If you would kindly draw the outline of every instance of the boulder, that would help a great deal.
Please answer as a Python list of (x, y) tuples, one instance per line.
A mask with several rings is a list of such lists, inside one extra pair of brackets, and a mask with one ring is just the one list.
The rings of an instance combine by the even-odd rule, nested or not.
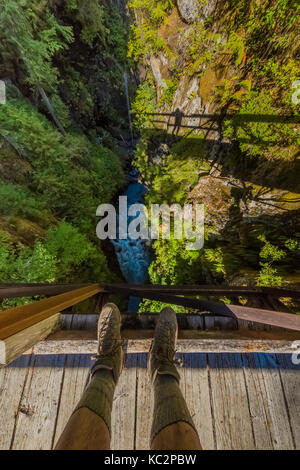
[(177, 4), (180, 15), (181, 15), (182, 19), (188, 23), (192, 23), (197, 19), (199, 12), (199, 4), (197, 0), (177, 0)]
[(177, 4), (180, 15), (184, 21), (190, 24), (197, 20), (199, 17), (204, 20), (208, 18), (212, 14), (216, 7), (217, 0), (203, 0), (202, 2), (198, 0), (177, 0)]
[(226, 178), (214, 177), (210, 175), (200, 177), (198, 184), (195, 187), (189, 194), (189, 199), (196, 201), (200, 204), (204, 204), (206, 208), (205, 223), (207, 225), (215, 226), (215, 231), (218, 233), (222, 232), (225, 228), (226, 224), (230, 221), (230, 212), (231, 208), (234, 203), (234, 200), (231, 194), (231, 188)]

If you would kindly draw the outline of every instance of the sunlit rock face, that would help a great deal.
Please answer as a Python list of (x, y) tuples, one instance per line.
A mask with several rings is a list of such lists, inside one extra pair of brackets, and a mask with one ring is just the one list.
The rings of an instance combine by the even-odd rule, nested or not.
[(179, 12), (183, 20), (189, 24), (195, 22), (199, 18), (203, 19), (207, 19), (213, 12), (216, 8), (217, 0), (205, 0), (201, 1), (197, 0), (177, 0), (177, 4)]
[(177, 0), (177, 5), (181, 16), (187, 23), (191, 23), (195, 21), (199, 13), (199, 4), (197, 0)]
[(214, 11), (216, 7), (217, 3), (217, 0), (208, 0), (203, 2), (204, 4), (202, 8), (201, 9), (201, 15), (203, 19), (205, 19), (209, 17)]

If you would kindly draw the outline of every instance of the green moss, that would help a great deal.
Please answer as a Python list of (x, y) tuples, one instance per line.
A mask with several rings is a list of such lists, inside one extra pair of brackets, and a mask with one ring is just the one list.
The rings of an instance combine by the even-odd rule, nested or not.
[(60, 51), (66, 48), (68, 44), (73, 41), (73, 32), (71, 26), (63, 26), (44, 4), (44, 2), (33, 2), (26, 0), (21, 2), (12, 0), (0, 0), (0, 34), (2, 39), (0, 46), (0, 55), (5, 66), (12, 72), (14, 71), (14, 64), (18, 63), (19, 75), (23, 72), (26, 76), (27, 83), (34, 86), (38, 85), (43, 86), (47, 89), (53, 90), (57, 89), (58, 73), (58, 69), (52, 64), (52, 58)]
[(161, 1), (151, 0), (130, 0), (129, 5), (131, 8), (137, 10), (139, 15), (139, 21), (131, 25), (132, 35), (129, 44), (128, 53), (130, 57), (136, 60), (147, 54), (156, 54), (159, 50), (163, 51), (170, 59), (174, 59), (174, 55), (169, 48), (164, 39), (159, 34), (158, 28), (162, 24), (167, 22), (168, 14), (174, 5), (172, 0)]
[(10, 100), (7, 104), (0, 107), (0, 123), (3, 134), (11, 137), (19, 148), (24, 151), (34, 170), (32, 174), (30, 184), (32, 191), (39, 195), (41, 202), (55, 213), (59, 217), (65, 217), (70, 221), (86, 229), (88, 225), (93, 226), (95, 213), (98, 205), (111, 199), (117, 190), (124, 182), (124, 176), (119, 159), (112, 151), (98, 144), (91, 143), (84, 135), (76, 134), (63, 136), (25, 100)]

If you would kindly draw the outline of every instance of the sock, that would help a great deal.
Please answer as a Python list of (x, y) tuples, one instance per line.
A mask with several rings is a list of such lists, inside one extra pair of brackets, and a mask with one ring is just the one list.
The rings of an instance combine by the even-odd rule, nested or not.
[(151, 435), (151, 445), (156, 435), (163, 429), (168, 426), (177, 422), (185, 422), (191, 425), (196, 432), (197, 432), (194, 424), (181, 391), (177, 380), (172, 375), (160, 375), (158, 374), (154, 383), (154, 414)]
[(93, 375), (91, 381), (84, 392), (73, 413), (81, 408), (87, 408), (102, 418), (111, 433), (111, 415), (114, 393), (116, 384), (114, 380), (112, 371), (104, 369), (96, 371)]

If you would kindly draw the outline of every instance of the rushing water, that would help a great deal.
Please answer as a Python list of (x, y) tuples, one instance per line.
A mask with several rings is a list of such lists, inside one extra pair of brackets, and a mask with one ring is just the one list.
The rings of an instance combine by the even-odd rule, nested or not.
[[(151, 262), (148, 248), (143, 240), (133, 240), (128, 237), (124, 240), (119, 238), (121, 236), (117, 230), (117, 240), (112, 240), (121, 271), (126, 281), (131, 284), (142, 284), (148, 281), (148, 268)], [(138, 183), (138, 170), (132, 169), (128, 175), (129, 184), (124, 195), (127, 196), (127, 214), (131, 205), (144, 202), (144, 197), (147, 191), (144, 185)], [(132, 126), (130, 106), (130, 101), (128, 89), (128, 80), (127, 73), (124, 71), (124, 86), (127, 104), (129, 124), (131, 139), (131, 145), (128, 145), (128, 151), (132, 151), (134, 147)], [(130, 297), (128, 307), (128, 312), (137, 312), (140, 301), (137, 297)], [(127, 228), (130, 223), (132, 217), (127, 217)]]
[[(117, 238), (117, 240), (112, 240), (121, 270), (124, 277), (128, 283), (137, 284), (142, 284), (147, 282), (148, 278), (148, 268), (151, 261), (148, 248), (143, 240), (133, 240), (129, 237), (125, 240)], [(143, 185), (137, 182), (132, 182), (128, 187), (124, 195), (127, 196), (127, 213), (130, 206), (137, 203), (143, 203), (144, 196), (147, 191)], [(130, 297), (128, 307), (128, 312), (134, 312), (138, 310), (140, 299), (134, 297)], [(129, 224), (133, 217), (127, 217), (127, 224)], [(137, 179), (137, 176), (131, 176), (132, 180)]]

